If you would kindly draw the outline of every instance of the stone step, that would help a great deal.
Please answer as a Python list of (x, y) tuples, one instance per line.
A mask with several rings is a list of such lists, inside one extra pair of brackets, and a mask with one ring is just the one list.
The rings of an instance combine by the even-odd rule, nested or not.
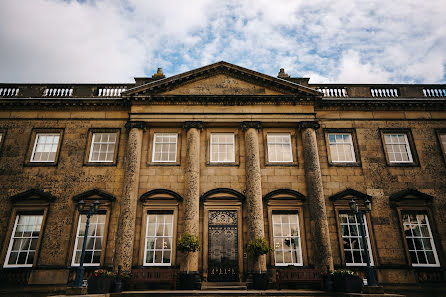
[(247, 288), (246, 283), (238, 282), (210, 282), (206, 283), (203, 283), (201, 289), (204, 290), (247, 290)]

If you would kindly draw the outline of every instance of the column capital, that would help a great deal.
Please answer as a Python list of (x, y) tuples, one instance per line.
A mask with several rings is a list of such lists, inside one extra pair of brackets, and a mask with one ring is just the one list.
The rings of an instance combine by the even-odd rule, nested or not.
[(298, 127), (302, 129), (311, 128), (315, 130), (319, 129), (320, 128), (320, 124), (318, 122), (314, 121), (302, 121), (298, 123)]
[(191, 128), (195, 128), (201, 130), (202, 130), (204, 126), (202, 121), (186, 121), (183, 123), (183, 127), (186, 131), (190, 129)]
[(142, 121), (129, 121), (125, 124), (125, 128), (128, 130), (133, 129), (131, 128), (145, 129), (147, 125), (146, 122)]
[(254, 128), (258, 130), (259, 130), (263, 127), (262, 122), (258, 121), (243, 121), (241, 125), (242, 129), (245, 131), (249, 129), (250, 128)]

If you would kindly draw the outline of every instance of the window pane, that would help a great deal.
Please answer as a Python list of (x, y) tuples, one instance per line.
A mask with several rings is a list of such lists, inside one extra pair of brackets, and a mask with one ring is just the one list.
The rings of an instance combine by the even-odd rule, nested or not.
[(384, 141), (386, 146), (388, 157), (390, 163), (409, 163), (413, 161), (407, 135), (403, 133), (401, 134), (384, 134)]
[(171, 261), (172, 238), (173, 230), (173, 214), (147, 214), (145, 245), (145, 254), (144, 265), (170, 265)]
[(269, 162), (292, 162), (291, 138), (290, 134), (278, 133), (267, 133), (268, 159)]
[[(346, 213), (341, 213), (339, 214), (341, 233), (343, 243), (344, 253), (346, 264), (351, 266), (356, 265), (362, 266), (366, 264), (364, 247), (362, 243), (362, 237), (360, 231), (360, 227), (354, 215)], [(363, 220), (365, 228), (365, 234), (370, 262), (373, 266), (373, 260), (366, 218), (367, 217), (363, 216)]]
[(211, 134), (210, 153), (210, 162), (235, 162), (234, 139), (234, 133), (215, 133)]
[(16, 219), (14, 227), (15, 231), (12, 236), (11, 239), (7, 254), (6, 265), (4, 266), (11, 266), (15, 265), (24, 266), (32, 266), (34, 260), (34, 256), (40, 232), (36, 232), (33, 230), (41, 230), (42, 215), (18, 215)]
[(59, 141), (59, 134), (51, 134), (37, 133), (35, 139), (33, 151), (31, 157), (31, 162), (54, 162), (55, 160), (58, 145)]
[(424, 214), (402, 213), (404, 232), (411, 260), (413, 266), (438, 266), (439, 263), (434, 242), (432, 236), (427, 215)]
[[(91, 216), (86, 244), (86, 252), (84, 260), (84, 265), (89, 266), (95, 266), (100, 265), (100, 260), (102, 251), (103, 243), (104, 230), (105, 228), (106, 214), (97, 214)], [(84, 215), (80, 215), (79, 220), (78, 227), (76, 235), (75, 247), (72, 260), (72, 265), (79, 265), (80, 261), (80, 255), (77, 254), (82, 250), (82, 246), (84, 241), (84, 237), (87, 217)], [(101, 135), (102, 139), (107, 139), (108, 135)]]
[(93, 133), (91, 146), (90, 151), (89, 162), (113, 162), (116, 146), (117, 133)]
[(177, 133), (155, 133), (154, 138), (153, 145), (152, 162), (176, 162), (177, 146)]
[(294, 265), (302, 265), (302, 256), (300, 240), (299, 221), (299, 217), (297, 213), (293, 214), (272, 214), (273, 228), (273, 241), (275, 253), (274, 252), (275, 260), (275, 265), (281, 266)]
[(328, 135), (330, 152), (332, 162), (356, 162), (356, 161), (352, 139), (352, 135), (350, 134), (329, 133)]

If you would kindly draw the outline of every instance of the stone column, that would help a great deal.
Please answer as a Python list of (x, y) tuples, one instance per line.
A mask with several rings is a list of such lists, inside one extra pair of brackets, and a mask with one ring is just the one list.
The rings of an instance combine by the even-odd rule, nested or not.
[[(242, 127), (244, 131), (245, 143), (245, 160), (246, 182), (246, 189), (245, 193), (246, 197), (247, 216), (248, 238), (249, 241), (256, 239), (254, 238), (264, 237), (264, 229), (263, 206), (262, 198), (261, 175), (260, 168), (259, 147), (258, 130), (262, 128), (261, 122), (243, 122)], [(252, 272), (258, 272), (260, 261), (260, 267), (262, 271), (266, 271), (266, 261), (265, 256), (261, 256), (256, 262), (251, 265), (249, 265)]]
[(306, 178), (307, 192), (310, 214), (310, 227), (312, 236), (313, 256), (313, 261), (315, 266), (325, 272), (327, 267), (333, 271), (333, 260), (331, 250), (328, 221), (325, 204), (325, 199), (323, 191), (322, 179), (318, 151), (316, 135), (316, 131), (320, 126), (317, 122), (311, 121), (306, 121), (298, 123), (301, 129), (303, 145), (304, 169)]
[(118, 270), (118, 266), (122, 266), (122, 271), (130, 272), (132, 263), (133, 248), (137, 205), (139, 183), (139, 179), (142, 139), (143, 131), (145, 127), (145, 122), (137, 121), (129, 121), (125, 126), (129, 132), (126, 155), (125, 157), (123, 189), (120, 205), (120, 213), (118, 223), (118, 227), (116, 235), (116, 243), (114, 259), (114, 270)]
[[(183, 204), (183, 209), (184, 213), (183, 218), (183, 232), (191, 234), (198, 237), (199, 235), (199, 189), (200, 167), (200, 131), (203, 127), (203, 122), (188, 122), (190, 121), (184, 123), (184, 129), (186, 129), (186, 153), (185, 176), (185, 194)], [(193, 253), (189, 253), (186, 259), (185, 265), (189, 265), (190, 272), (198, 274), (198, 252)], [(186, 272), (187, 266), (180, 269)]]

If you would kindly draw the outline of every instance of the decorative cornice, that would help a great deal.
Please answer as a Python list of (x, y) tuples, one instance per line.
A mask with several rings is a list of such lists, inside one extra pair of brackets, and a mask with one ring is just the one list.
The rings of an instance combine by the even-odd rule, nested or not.
[[(142, 202), (149, 200), (167, 200), (172, 199), (176, 200), (180, 202), (184, 199), (177, 193), (171, 190), (165, 189), (154, 189), (143, 194), (139, 199)], [(161, 195), (163, 197), (157, 197)]]
[(21, 201), (39, 201), (52, 202), (56, 200), (56, 197), (47, 192), (45, 192), (39, 189), (31, 189), (24, 192), (22, 192), (13, 196), (9, 198), (12, 203), (15, 203)]
[(142, 129), (144, 130), (145, 129), (147, 125), (146, 122), (142, 121), (129, 121), (125, 124), (125, 128), (128, 130), (135, 128)]
[(298, 127), (301, 129), (305, 129), (310, 128), (316, 130), (320, 128), (320, 124), (318, 122), (314, 121), (302, 121), (298, 123)]
[[(213, 198), (217, 200), (219, 199), (230, 200), (234, 200), (245, 201), (245, 196), (241, 193), (235, 190), (228, 188), (217, 188), (208, 191), (205, 193), (200, 197), (200, 201), (205, 201)], [(212, 197), (213, 195), (217, 195), (220, 194), (226, 194), (225, 198), (219, 197)]]
[(196, 128), (197, 129), (202, 130), (204, 126), (202, 121), (186, 121), (183, 123), (183, 127), (186, 131), (192, 128)]
[(430, 195), (421, 192), (415, 189), (407, 189), (395, 193), (389, 196), (389, 198), (391, 202), (400, 202), (404, 200), (409, 201), (417, 200), (422, 201), (428, 202), (428, 203), (432, 202), (432, 201), (434, 197)]
[(249, 129), (249, 128), (253, 128), (259, 130), (263, 128), (262, 122), (258, 121), (246, 121), (242, 122), (241, 126), (244, 132), (245, 131)]
[[(288, 189), (278, 189), (266, 194), (263, 198), (263, 200), (266, 201), (273, 199), (282, 200), (298, 200), (303, 201), (307, 198), (302, 194), (294, 190)], [(283, 196), (285, 197), (280, 197)]]
[(133, 95), (129, 97), (124, 97), (123, 100), (133, 103), (138, 102), (148, 104), (154, 103), (159, 104), (205, 104), (228, 105), (242, 105), (265, 104), (308, 104), (314, 102), (314, 98), (310, 96), (306, 96), (297, 94), (291, 95), (148, 95), (143, 94), (139, 95)]
[(330, 201), (335, 201), (341, 199), (352, 197), (352, 196), (357, 198), (362, 199), (365, 201), (367, 199), (372, 200), (372, 196), (366, 194), (352, 189), (350, 188), (348, 188), (331, 196), (329, 198)]
[(105, 200), (110, 201), (112, 202), (116, 200), (115, 196), (105, 191), (98, 189), (92, 189), (77, 195), (76, 195), (72, 198), (74, 202), (75, 201), (86, 200), (90, 199), (95, 200)]

